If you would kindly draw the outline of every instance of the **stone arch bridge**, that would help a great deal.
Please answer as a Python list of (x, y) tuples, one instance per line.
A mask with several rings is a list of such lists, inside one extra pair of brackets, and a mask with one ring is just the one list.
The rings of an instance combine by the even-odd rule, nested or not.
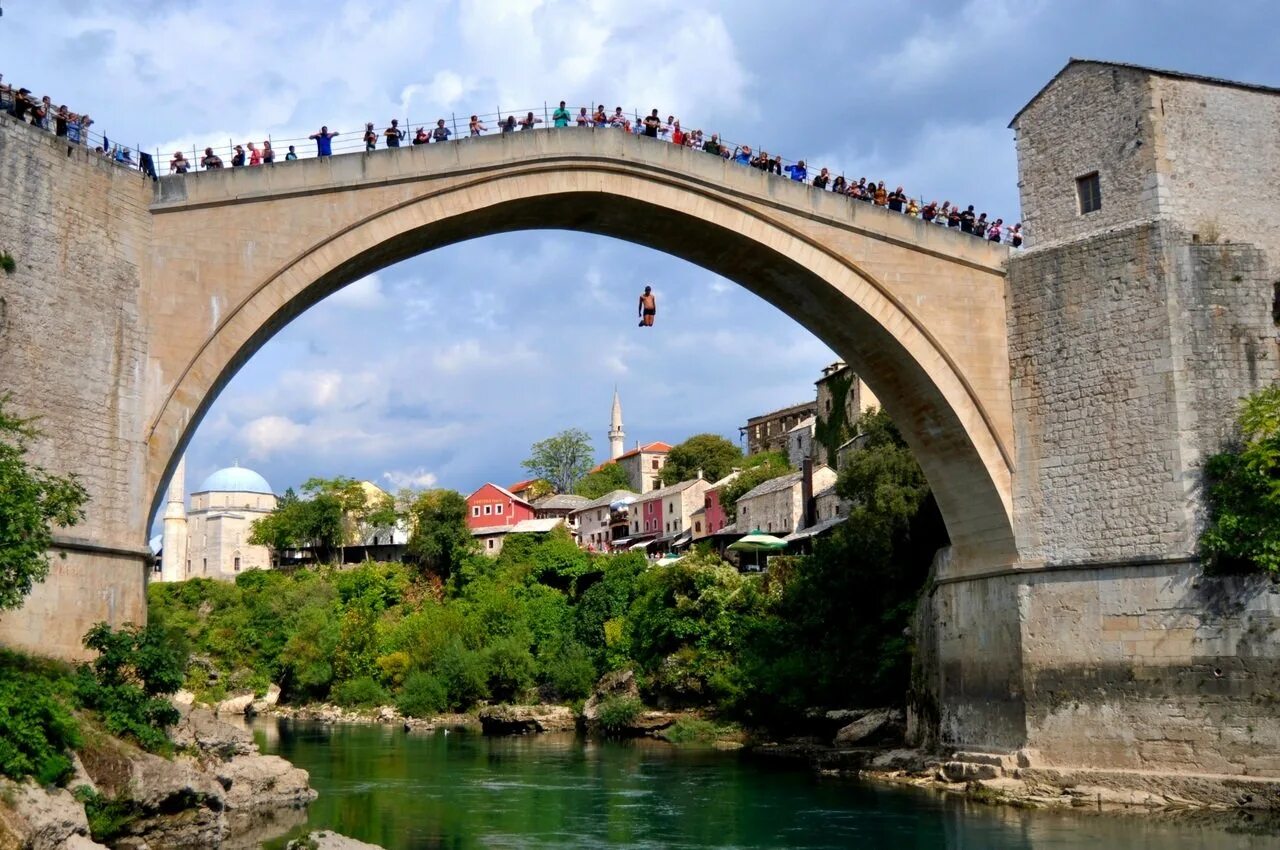
[[(559, 227), (625, 239), (682, 257), (738, 282), (811, 330), (863, 377), (908, 438), (937, 496), (953, 545), (939, 556), (916, 633), (918, 666), (913, 701), (918, 734), (926, 739), (1002, 752), (1029, 746), (1047, 763), (1179, 770), (1172, 749), (1132, 747), (1152, 727), (1166, 695), (1139, 682), (1179, 681), (1184, 734), (1200, 741), (1207, 724), (1248, 702), (1251, 684), (1210, 705), (1192, 680), (1178, 680), (1169, 663), (1230, 670), (1236, 645), (1194, 643), (1199, 624), (1236, 636), (1258, 633), (1231, 605), (1204, 614), (1195, 540), (1201, 513), (1196, 464), (1221, 443), (1236, 397), (1276, 376), (1267, 256), (1249, 245), (1198, 245), (1176, 220), (1110, 207), (1107, 233), (1071, 235), (1016, 257), (990, 243), (672, 145), (608, 130), (567, 128), (163, 178), (154, 184), (51, 136), (0, 116), (0, 245), (19, 265), (0, 281), (0, 386), (15, 413), (41, 417), (37, 459), (52, 471), (80, 474), (92, 497), (87, 520), (57, 538), (54, 570), (21, 609), (0, 616), (0, 642), (74, 658), (91, 623), (144, 620), (148, 523), (185, 444), (219, 391), (262, 344), (307, 307), (371, 271), (440, 246), (503, 231)], [(1196, 765), (1243, 774), (1248, 742), (1208, 743)], [(1079, 214), (1033, 204), (1042, 234)], [(1280, 741), (1280, 719), (1249, 715), (1247, 723)], [(1249, 597), (1240, 609), (1280, 618), (1280, 605)], [(1134, 679), (1135, 659), (1144, 653), (1160, 674)], [(1250, 682), (1280, 673), (1273, 654)], [(1061, 693), (1102, 693), (1070, 708)], [(1104, 198), (1112, 191), (1106, 164), (1099, 168)], [(1173, 639), (1153, 611), (1180, 625)], [(1098, 117), (1092, 106), (1072, 126)]]

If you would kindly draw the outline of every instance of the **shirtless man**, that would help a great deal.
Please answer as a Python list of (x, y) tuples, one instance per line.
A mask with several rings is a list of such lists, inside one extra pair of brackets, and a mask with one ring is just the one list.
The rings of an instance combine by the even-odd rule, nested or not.
[(656, 311), (656, 297), (652, 294), (652, 290), (650, 286), (646, 286), (642, 295), (640, 295), (638, 305), (638, 313), (640, 317), (639, 327), (653, 327)]

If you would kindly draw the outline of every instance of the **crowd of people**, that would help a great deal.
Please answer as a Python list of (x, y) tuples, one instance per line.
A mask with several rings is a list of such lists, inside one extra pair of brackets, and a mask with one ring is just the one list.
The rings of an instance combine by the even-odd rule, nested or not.
[[(976, 212), (975, 207), (910, 197), (900, 185), (890, 191), (884, 182), (861, 177), (855, 181), (824, 167), (812, 177), (804, 160), (786, 164), (780, 155), (753, 151), (750, 145), (730, 145), (713, 132), (708, 138), (701, 129), (684, 130), (679, 119), (669, 114), (664, 121), (656, 108), (647, 116), (630, 118), (619, 105), (610, 113), (603, 105), (578, 108), (576, 114), (561, 101), (548, 120), (553, 127), (609, 128), (657, 139), (717, 156), (733, 163), (829, 191), (931, 223), (955, 229), (989, 241), (1019, 247), (1024, 243), (1020, 222), (1007, 226), (1003, 219)], [(0, 74), (0, 108), (18, 119), (44, 128), (74, 144), (87, 143), (91, 117), (71, 112), (64, 104), (54, 108), (50, 97), (36, 98), (28, 89), (8, 87)], [(433, 127), (419, 126), (411, 135), (394, 119), (380, 132), (368, 121), (362, 136), (365, 151), (376, 151), (380, 139), (386, 148), (399, 148), (407, 139), (411, 145), (436, 144), (452, 141), (455, 133), (439, 118)], [(277, 159), (271, 140), (231, 146), (230, 167), (272, 165)], [(184, 174), (198, 167), (208, 170), (224, 168), (223, 159), (209, 146), (196, 163), (177, 150), (170, 161), (170, 173)], [(520, 119), (514, 113), (498, 117), (495, 129), (503, 133), (531, 130), (545, 122), (530, 111)], [(340, 133), (323, 126), (308, 139), (315, 142), (318, 158), (333, 155), (333, 141)], [(96, 152), (130, 167), (136, 166), (130, 148), (114, 146), (108, 151), (106, 138)], [(478, 115), (471, 115), (467, 127), (467, 137), (479, 137), (490, 129)], [(289, 145), (282, 160), (291, 161), (299, 158), (295, 145)], [(145, 170), (152, 174), (154, 170), (146, 154), (139, 156), (147, 159)]]
[[(94, 122), (90, 115), (73, 112), (64, 104), (55, 106), (48, 95), (38, 97), (25, 87), (15, 88), (4, 81), (0, 73), (0, 112), (6, 112), (18, 120), (48, 131), (72, 144), (87, 145), (91, 143), (90, 128)], [(140, 152), (137, 162), (130, 147), (112, 145), (104, 135), (101, 142), (94, 150), (98, 155), (132, 168), (140, 168), (153, 176), (149, 156)]]
[[(910, 197), (901, 185), (889, 190), (884, 182), (861, 177), (856, 180), (833, 174), (825, 167), (812, 176), (804, 160), (790, 163), (763, 150), (756, 152), (748, 145), (730, 145), (713, 132), (708, 138), (701, 129), (685, 130), (676, 116), (668, 115), (664, 121), (656, 108), (643, 118), (628, 116), (619, 105), (611, 113), (605, 106), (579, 107), (575, 114), (562, 100), (549, 117), (552, 127), (608, 128), (661, 140), (714, 155), (731, 162), (842, 195), (911, 217), (960, 231), (988, 241), (1019, 247), (1024, 243), (1020, 222), (1006, 226), (1003, 219), (974, 211), (975, 207)], [(455, 132), (440, 118), (432, 128), (425, 125), (405, 131), (395, 118), (380, 132), (373, 122), (367, 122), (361, 137), (366, 153), (377, 149), (380, 141), (385, 148), (400, 148), (407, 140), (410, 145), (438, 144), (454, 140)], [(258, 147), (253, 143), (233, 146), (232, 167), (268, 165), (276, 159), (269, 139)], [(494, 130), (504, 133), (531, 130), (545, 121), (530, 111), (521, 119), (513, 113), (498, 117)], [(318, 158), (333, 155), (333, 139), (341, 134), (324, 126), (307, 138), (315, 142)], [(469, 116), (466, 137), (479, 137), (490, 130), (477, 114)], [(172, 173), (186, 173), (195, 166), (180, 151), (175, 153), (169, 167)], [(223, 168), (223, 160), (208, 147), (198, 164), (207, 170)], [(299, 158), (294, 145), (289, 146), (285, 161)]]

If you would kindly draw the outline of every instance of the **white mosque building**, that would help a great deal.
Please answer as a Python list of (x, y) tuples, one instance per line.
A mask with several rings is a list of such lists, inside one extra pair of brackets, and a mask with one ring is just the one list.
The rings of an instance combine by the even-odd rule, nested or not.
[(153, 580), (171, 582), (201, 576), (231, 581), (241, 571), (272, 567), (268, 547), (248, 544), (252, 523), (275, 510), (277, 498), (266, 480), (260, 474), (236, 464), (213, 473), (192, 493), (190, 509), (185, 504), (185, 457), (180, 461), (170, 482), (164, 516), (160, 571)]

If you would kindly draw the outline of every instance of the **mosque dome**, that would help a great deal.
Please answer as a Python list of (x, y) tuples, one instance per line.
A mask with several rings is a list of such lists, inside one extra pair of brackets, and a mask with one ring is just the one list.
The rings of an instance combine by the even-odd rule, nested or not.
[(198, 489), (192, 492), (239, 492), (273, 494), (271, 487), (261, 475), (249, 469), (234, 465), (219, 470), (207, 477)]

